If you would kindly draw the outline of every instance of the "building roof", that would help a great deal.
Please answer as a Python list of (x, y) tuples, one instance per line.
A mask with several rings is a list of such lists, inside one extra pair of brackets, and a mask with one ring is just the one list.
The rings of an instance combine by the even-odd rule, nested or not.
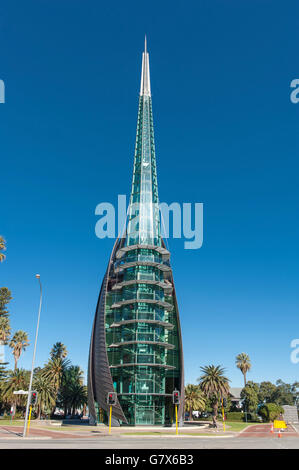
[(243, 388), (241, 387), (233, 387), (229, 389), (230, 394), (233, 398), (237, 398), (239, 399), (241, 398), (240, 395)]

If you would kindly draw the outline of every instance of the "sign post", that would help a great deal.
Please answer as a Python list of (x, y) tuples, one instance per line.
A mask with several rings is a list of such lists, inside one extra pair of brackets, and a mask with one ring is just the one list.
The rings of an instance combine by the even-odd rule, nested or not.
[(117, 394), (114, 392), (109, 392), (107, 395), (107, 400), (106, 398), (107, 403), (110, 407), (109, 414), (109, 434), (111, 433), (111, 429), (112, 411), (112, 406), (116, 404), (117, 400)]
[(29, 416), (28, 421), (27, 432), (29, 435), (29, 430), (31, 418), (32, 409), (32, 405), (30, 405)]
[(112, 411), (112, 405), (110, 405), (110, 409), (109, 422), (109, 435), (111, 432), (111, 425)]
[(173, 392), (173, 403), (175, 406), (176, 425), (176, 435), (178, 435), (178, 408), (177, 410), (179, 403), (180, 405), (180, 395), (179, 391), (175, 390)]
[(26, 436), (27, 429), (28, 415), (31, 397), (32, 387), (33, 376), (34, 366), (36, 351), (37, 342), (39, 326), (41, 309), (42, 303), (42, 285), (40, 279), (40, 275), (36, 273), (36, 277), (39, 281), (40, 289), (40, 300), (39, 304), (38, 317), (36, 331), (35, 338), (33, 355), (32, 362), (30, 378), (29, 385), (29, 393), (26, 407), (24, 424), (23, 433), (23, 438), (27, 437)]
[(225, 433), (225, 418), (224, 409), (227, 405), (227, 401), (226, 398), (221, 398), (222, 412), (223, 426), (223, 430)]

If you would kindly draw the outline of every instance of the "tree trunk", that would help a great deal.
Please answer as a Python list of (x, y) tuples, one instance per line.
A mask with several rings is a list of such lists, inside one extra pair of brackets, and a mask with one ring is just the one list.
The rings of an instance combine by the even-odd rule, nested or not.
[(193, 420), (193, 415), (192, 414), (193, 410), (191, 406), (189, 409), (189, 421)]
[(244, 388), (246, 385), (246, 371), (244, 374)]
[(15, 362), (14, 371), (18, 370), (17, 369), (17, 360), (15, 357)]

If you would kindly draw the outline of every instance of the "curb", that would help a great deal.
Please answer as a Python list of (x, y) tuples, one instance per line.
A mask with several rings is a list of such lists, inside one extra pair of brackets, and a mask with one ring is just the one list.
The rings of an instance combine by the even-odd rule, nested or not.
[(185, 435), (182, 434), (178, 435), (162, 435), (158, 436), (146, 435), (140, 435), (142, 436), (135, 435), (129, 436), (131, 435), (120, 435), (117, 437), (128, 438), (126, 437), (137, 438), (151, 438), (155, 437), (164, 438), (196, 438), (194, 439), (200, 438), (205, 439), (203, 438), (212, 439), (216, 439), (229, 438), (236, 437), (233, 435), (228, 435), (218, 436), (214, 435), (208, 436), (202, 436), (198, 435), (198, 436), (183, 434)]

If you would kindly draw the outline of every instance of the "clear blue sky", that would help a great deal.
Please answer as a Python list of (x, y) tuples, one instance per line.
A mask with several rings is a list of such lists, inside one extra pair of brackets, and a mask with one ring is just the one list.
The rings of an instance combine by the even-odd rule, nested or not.
[[(242, 386), (242, 375), (234, 366), (235, 355), (244, 351), (250, 355), (253, 366), (248, 378), (257, 381), (282, 379), (289, 382), (298, 379), (299, 366), (290, 362), (290, 340), (299, 337), (298, 312), (298, 241), (299, 233), (298, 210), (298, 144), (299, 106), (289, 100), (291, 79), (299, 78), (298, 42), (299, 8), (297, 1), (252, 0), (160, 1), (143, 2), (127, 1), (103, 2), (87, 0), (11, 1), (2, 8), (0, 23), (0, 78), (6, 83), (6, 104), (0, 104), (1, 200), (0, 232), (8, 240), (7, 261), (0, 266), (0, 284), (11, 288), (14, 299), (10, 306), (12, 328), (27, 330), (33, 345), (39, 294), (35, 273), (41, 273), (44, 289), (44, 298), (36, 365), (43, 365), (54, 341), (66, 343), (72, 361), (86, 370), (91, 329), (99, 290), (114, 240), (98, 240), (94, 233), (96, 205), (103, 201), (116, 202), (118, 194), (130, 194), (142, 50), (146, 32), (150, 59), (160, 201), (204, 202), (204, 245), (199, 251), (184, 250), (183, 240), (169, 240), (181, 317), (187, 382), (194, 382), (200, 374), (200, 366), (213, 363), (225, 366), (233, 386)], [(20, 359), (20, 366), (30, 368), (33, 346)]]

